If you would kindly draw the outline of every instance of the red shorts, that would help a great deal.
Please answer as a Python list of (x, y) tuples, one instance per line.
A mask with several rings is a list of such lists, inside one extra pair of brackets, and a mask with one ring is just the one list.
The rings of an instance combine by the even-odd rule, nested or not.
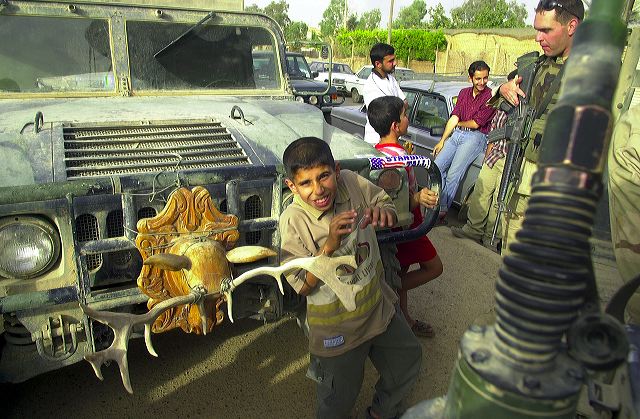
[[(423, 262), (427, 262), (433, 259), (437, 256), (437, 252), (429, 238), (425, 234), (417, 239), (412, 241), (397, 244), (397, 252), (396, 256), (402, 268), (403, 267), (407, 267), (413, 264)], [(422, 224), (423, 218), (420, 205), (415, 210), (413, 210), (414, 220), (410, 228), (414, 228)]]

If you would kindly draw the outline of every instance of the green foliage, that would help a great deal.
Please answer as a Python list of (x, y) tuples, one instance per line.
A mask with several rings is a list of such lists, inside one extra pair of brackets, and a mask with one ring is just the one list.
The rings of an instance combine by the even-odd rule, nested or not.
[(329, 5), (323, 13), (323, 17), (320, 23), (320, 30), (322, 35), (326, 37), (333, 37), (339, 29), (343, 28), (345, 0), (331, 0)]
[(273, 1), (262, 9), (255, 4), (245, 7), (246, 11), (262, 13), (274, 19), (280, 26), (283, 31), (285, 38), (287, 42), (294, 42), (306, 39), (308, 28), (307, 24), (303, 22), (292, 22), (288, 15), (289, 4), (284, 0), (280, 0), (278, 1)]
[(380, 28), (381, 16), (381, 10), (377, 8), (363, 13), (357, 25), (356, 29), (365, 30), (372, 30)]
[(393, 26), (400, 29), (405, 29), (420, 28), (425, 26), (422, 21), (427, 12), (426, 3), (422, 0), (414, 0), (412, 4), (406, 7), (400, 9), (397, 19), (394, 22)]
[[(414, 29), (397, 29), (392, 31), (391, 44), (395, 47), (397, 57), (404, 62), (408, 57), (412, 60), (416, 60), (435, 61), (435, 50), (445, 50), (447, 43), (444, 35), (441, 30), (435, 31), (430, 31)], [(382, 42), (386, 42), (387, 36), (387, 31), (383, 30), (355, 30), (357, 31), (343, 32), (336, 37), (336, 51), (339, 56), (350, 56), (352, 44), (354, 45), (354, 55), (368, 56), (371, 48), (375, 43)]]
[(522, 3), (518, 3), (514, 0), (510, 1), (508, 4), (506, 0), (466, 0), (460, 7), (452, 9), (451, 13), (453, 26), (456, 28), (512, 28), (525, 27), (525, 20), (527, 16), (526, 6)]
[(305, 40), (307, 35), (308, 30), (308, 26), (305, 22), (295, 21), (289, 24), (284, 30), (285, 38), (288, 42), (293, 42), (301, 40)]
[(263, 8), (263, 13), (272, 18), (277, 22), (283, 30), (291, 23), (288, 13), (289, 5), (285, 0), (280, 0), (277, 2), (273, 1)]
[(429, 28), (437, 29), (452, 28), (452, 22), (446, 14), (444, 8), (440, 2), (434, 7), (429, 7), (427, 14), (429, 15), (430, 19), (428, 23)]

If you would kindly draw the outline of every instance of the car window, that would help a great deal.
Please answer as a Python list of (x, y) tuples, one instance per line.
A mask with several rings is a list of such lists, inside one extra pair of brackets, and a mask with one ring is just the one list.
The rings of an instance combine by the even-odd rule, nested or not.
[(428, 94), (424, 94), (420, 96), (417, 109), (414, 118), (412, 122), (415, 126), (428, 129), (438, 126), (444, 126), (449, 116), (445, 100), (439, 96)]
[(311, 72), (312, 71), (319, 71), (320, 67), (321, 67), (321, 63), (317, 62), (312, 62), (310, 65)]
[(287, 55), (287, 70), (291, 77), (298, 78), (311, 78), (311, 73), (304, 57), (292, 55)]
[(371, 73), (372, 72), (372, 68), (366, 67), (368, 68), (364, 68), (357, 74), (358, 78), (363, 79), (367, 79)]
[(354, 73), (352, 69), (351, 69), (349, 65), (343, 65), (343, 73), (351, 75), (355, 74)]
[(417, 92), (411, 91), (406, 91), (402, 90), (405, 95), (408, 103), (408, 108), (407, 115), (409, 115), (410, 110), (413, 109), (417, 96)]

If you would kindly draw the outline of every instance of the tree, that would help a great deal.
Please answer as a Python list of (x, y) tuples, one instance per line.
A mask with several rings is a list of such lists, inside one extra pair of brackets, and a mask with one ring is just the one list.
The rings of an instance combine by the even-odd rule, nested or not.
[(426, 3), (422, 0), (414, 0), (412, 4), (399, 10), (398, 18), (394, 21), (394, 27), (407, 29), (424, 27), (424, 23), (422, 21), (427, 12)]
[(263, 13), (262, 9), (261, 9), (255, 4), (251, 4), (253, 5), (247, 6), (245, 7), (245, 11), (250, 12), (259, 13)]
[(451, 13), (453, 26), (456, 28), (507, 28), (524, 27), (527, 15), (526, 6), (522, 3), (518, 3), (514, 0), (508, 3), (506, 0), (466, 0), (460, 7), (452, 9)]
[(337, 33), (339, 29), (343, 27), (345, 0), (331, 0), (329, 5), (323, 13), (323, 17), (320, 23), (320, 30), (322, 35), (326, 37), (333, 37)]
[(306, 23), (299, 21), (295, 21), (290, 23), (284, 31), (285, 33), (285, 38), (287, 42), (293, 42), (297, 41), (306, 40), (308, 30), (308, 26)]
[(381, 20), (381, 10), (377, 8), (363, 13), (357, 25), (357, 29), (366, 30), (373, 30), (379, 28)]
[(430, 7), (427, 12), (430, 17), (430, 20), (428, 24), (429, 28), (438, 29), (448, 28), (452, 27), (452, 23), (450, 19), (446, 16), (444, 8), (440, 2), (434, 7)]
[(288, 15), (288, 11), (289, 7), (288, 3), (284, 0), (280, 0), (277, 2), (273, 1), (263, 8), (263, 13), (272, 18), (277, 22), (284, 31), (289, 25), (291, 21)]

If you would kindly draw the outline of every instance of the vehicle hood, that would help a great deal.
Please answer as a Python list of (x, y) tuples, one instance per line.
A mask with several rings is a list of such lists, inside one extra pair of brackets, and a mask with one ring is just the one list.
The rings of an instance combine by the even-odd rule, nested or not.
[[(288, 144), (301, 137), (316, 136), (329, 142), (336, 159), (348, 159), (358, 155), (362, 156), (379, 154), (370, 146), (354, 136), (332, 127), (325, 122), (322, 112), (316, 107), (289, 100), (276, 100), (251, 98), (202, 96), (185, 96), (40, 99), (20, 100), (0, 100), (0, 152), (6, 163), (0, 166), (0, 187), (66, 181), (63, 126), (75, 126), (85, 124), (126, 127), (151, 125), (161, 123), (180, 123), (193, 120), (218, 121), (227, 128), (250, 157), (253, 165), (271, 165), (280, 163), (282, 154)], [(230, 118), (231, 108), (238, 106), (244, 115), (245, 120)], [(42, 113), (44, 123), (38, 133), (34, 128), (34, 121), (38, 112)]]
[[(299, 92), (324, 92), (327, 87), (327, 83), (325, 82), (312, 79), (297, 79), (291, 78), (290, 83), (294, 91), (294, 93)], [(329, 91), (330, 93), (336, 90), (332, 87)]]

